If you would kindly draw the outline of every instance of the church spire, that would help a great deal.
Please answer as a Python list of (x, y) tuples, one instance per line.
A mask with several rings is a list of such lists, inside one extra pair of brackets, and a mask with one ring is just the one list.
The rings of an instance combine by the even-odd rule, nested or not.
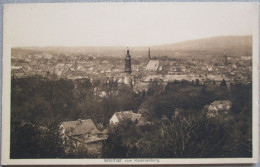
[(152, 59), (151, 58), (150, 55), (150, 48), (149, 46), (148, 53), (148, 60)]

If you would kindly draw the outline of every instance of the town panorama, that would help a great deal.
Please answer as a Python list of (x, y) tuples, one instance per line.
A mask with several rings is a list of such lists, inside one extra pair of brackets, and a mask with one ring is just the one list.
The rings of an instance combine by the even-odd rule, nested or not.
[(180, 43), (154, 46), (134, 47), (123, 46), (117, 47), (13, 47), (11, 54), (11, 142), (10, 159), (37, 158), (215, 158), (252, 157), (252, 36), (221, 36), (182, 42)]

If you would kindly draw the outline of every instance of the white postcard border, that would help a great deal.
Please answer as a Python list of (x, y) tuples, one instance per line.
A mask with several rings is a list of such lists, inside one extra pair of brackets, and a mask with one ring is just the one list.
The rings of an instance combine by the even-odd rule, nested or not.
[[(111, 165), (134, 164), (138, 165), (157, 164), (243, 164), (254, 163), (258, 162), (259, 144), (259, 126), (258, 128), (259, 120), (259, 3), (255, 2), (247, 2), (250, 3), (255, 3), (255, 9), (258, 14), (252, 18), (254, 24), (253, 27), (253, 66), (252, 64), (253, 72), (253, 97), (252, 101), (253, 105), (253, 114), (252, 118), (253, 130), (253, 158), (202, 158), (190, 159), (186, 158), (176, 159), (155, 159), (157, 158), (145, 159), (141, 158), (141, 159), (126, 159), (10, 159), (9, 155), (10, 155), (10, 106), (11, 76), (11, 57), (12, 39), (6, 37), (8, 30), (9, 21), (5, 17), (5, 9), (4, 7), (3, 22), (3, 54), (2, 85), (2, 151), (2, 165), (45, 165), (63, 164), (72, 165), (79, 165), (83, 164), (90, 165), (98, 165), (102, 164)], [(239, 2), (224, 2), (227, 3), (241, 3)], [(160, 1), (156, 3), (160, 6)], [(196, 2), (199, 3), (208, 3), (206, 2)], [(209, 2), (212, 3), (220, 3), (218, 2)]]

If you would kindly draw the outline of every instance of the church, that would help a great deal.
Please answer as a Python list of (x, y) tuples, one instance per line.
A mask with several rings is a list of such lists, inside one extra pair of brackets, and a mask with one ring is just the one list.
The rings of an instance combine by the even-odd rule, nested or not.
[(127, 47), (127, 53), (125, 59), (125, 63), (124, 78), (124, 83), (131, 88), (132, 88), (132, 84), (131, 71), (132, 73), (131, 66), (131, 56), (129, 52), (129, 50)]
[(149, 47), (148, 54), (148, 60), (149, 60), (147, 65), (146, 66), (145, 70), (148, 71), (157, 71), (162, 70), (162, 66), (160, 66), (160, 61), (155, 59), (156, 60), (151, 59), (150, 50), (150, 49)]

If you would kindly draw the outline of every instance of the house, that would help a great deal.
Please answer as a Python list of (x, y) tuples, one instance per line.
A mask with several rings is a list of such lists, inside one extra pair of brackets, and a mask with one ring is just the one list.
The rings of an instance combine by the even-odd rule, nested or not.
[(119, 122), (129, 120), (138, 124), (141, 124), (143, 121), (142, 114), (134, 113), (133, 114), (132, 110), (128, 111), (124, 111), (113, 113), (115, 114), (111, 117), (110, 121), (110, 125), (117, 125)]
[(89, 152), (101, 156), (102, 148), (103, 141), (106, 140), (107, 136), (102, 132), (97, 129), (94, 123), (91, 119), (81, 120), (80, 119), (76, 121), (69, 121), (60, 123), (61, 133), (63, 137), (65, 143), (67, 141), (74, 143), (73, 144), (76, 149), (83, 145), (87, 148)]
[(228, 115), (230, 111), (232, 106), (232, 102), (228, 100), (222, 100), (218, 101), (215, 101), (208, 105), (206, 105), (204, 109), (206, 110), (208, 118), (209, 117), (226, 116)]

